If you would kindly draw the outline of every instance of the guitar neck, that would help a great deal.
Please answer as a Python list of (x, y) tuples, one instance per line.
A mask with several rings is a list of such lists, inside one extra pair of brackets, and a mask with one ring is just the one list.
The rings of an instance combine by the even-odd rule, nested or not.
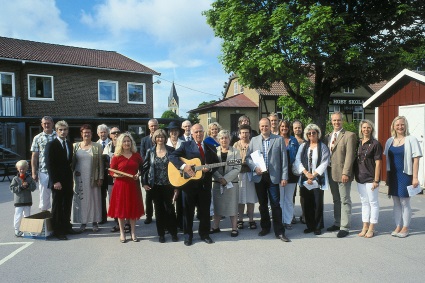
[(204, 168), (208, 168), (208, 169), (224, 166), (228, 163), (226, 162), (223, 162), (219, 163), (207, 164), (199, 166), (195, 166), (195, 172), (203, 169)]

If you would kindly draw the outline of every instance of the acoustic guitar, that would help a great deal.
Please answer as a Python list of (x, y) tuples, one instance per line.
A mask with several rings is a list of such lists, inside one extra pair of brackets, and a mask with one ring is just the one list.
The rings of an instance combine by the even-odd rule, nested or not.
[(201, 165), (201, 159), (197, 158), (190, 159), (180, 158), (185, 164), (190, 164), (192, 169), (195, 173), (195, 176), (191, 177), (184, 172), (184, 171), (177, 168), (169, 161), (168, 168), (168, 177), (170, 182), (173, 186), (178, 187), (182, 186), (191, 180), (199, 180), (202, 176), (202, 169), (206, 168), (210, 169), (227, 165), (229, 166), (240, 165), (242, 164), (242, 159), (238, 159), (230, 160), (225, 162), (209, 164)]

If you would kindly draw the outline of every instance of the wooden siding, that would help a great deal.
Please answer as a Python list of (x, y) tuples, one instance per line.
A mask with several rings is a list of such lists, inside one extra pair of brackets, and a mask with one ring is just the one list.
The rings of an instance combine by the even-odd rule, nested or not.
[[(378, 132), (379, 140), (384, 148), (386, 140), (391, 136), (391, 129), (390, 131), (391, 124), (394, 118), (399, 115), (399, 106), (413, 105), (425, 103), (425, 86), (423, 83), (410, 79), (402, 79), (399, 83), (395, 84), (392, 88), (388, 90), (388, 94), (384, 95), (388, 98), (379, 105), (378, 117), (379, 127)], [(383, 165), (381, 171), (381, 180), (386, 180), (386, 159), (383, 155)]]

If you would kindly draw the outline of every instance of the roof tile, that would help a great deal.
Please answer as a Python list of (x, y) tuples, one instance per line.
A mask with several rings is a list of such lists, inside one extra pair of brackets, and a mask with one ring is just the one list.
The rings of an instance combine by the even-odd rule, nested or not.
[(79, 67), (81, 66), (91, 68), (108, 69), (148, 74), (159, 75), (159, 73), (125, 56), (114, 51), (108, 51), (76, 47), (23, 40), (3, 37), (0, 37), (0, 58), (31, 61), (35, 62), (61, 64)]

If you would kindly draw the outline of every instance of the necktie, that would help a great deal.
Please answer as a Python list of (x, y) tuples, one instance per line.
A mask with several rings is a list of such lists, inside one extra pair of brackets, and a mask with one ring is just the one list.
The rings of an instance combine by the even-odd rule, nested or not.
[(105, 141), (102, 141), (102, 146), (104, 150), (105, 147)]
[(187, 138), (186, 136), (186, 141), (190, 141), (190, 136), (188, 136)]
[(337, 133), (334, 133), (333, 139), (331, 143), (331, 147), (330, 145), (331, 149), (331, 153), (334, 147), (334, 145), (336, 141), (337, 137)]
[(201, 143), (197, 143), (198, 147), (199, 148), (202, 161), (203, 164), (205, 160), (205, 156), (204, 151), (202, 147)]
[(66, 154), (68, 160), (68, 153), (66, 145), (66, 141), (64, 140), (63, 139), (62, 144)]

